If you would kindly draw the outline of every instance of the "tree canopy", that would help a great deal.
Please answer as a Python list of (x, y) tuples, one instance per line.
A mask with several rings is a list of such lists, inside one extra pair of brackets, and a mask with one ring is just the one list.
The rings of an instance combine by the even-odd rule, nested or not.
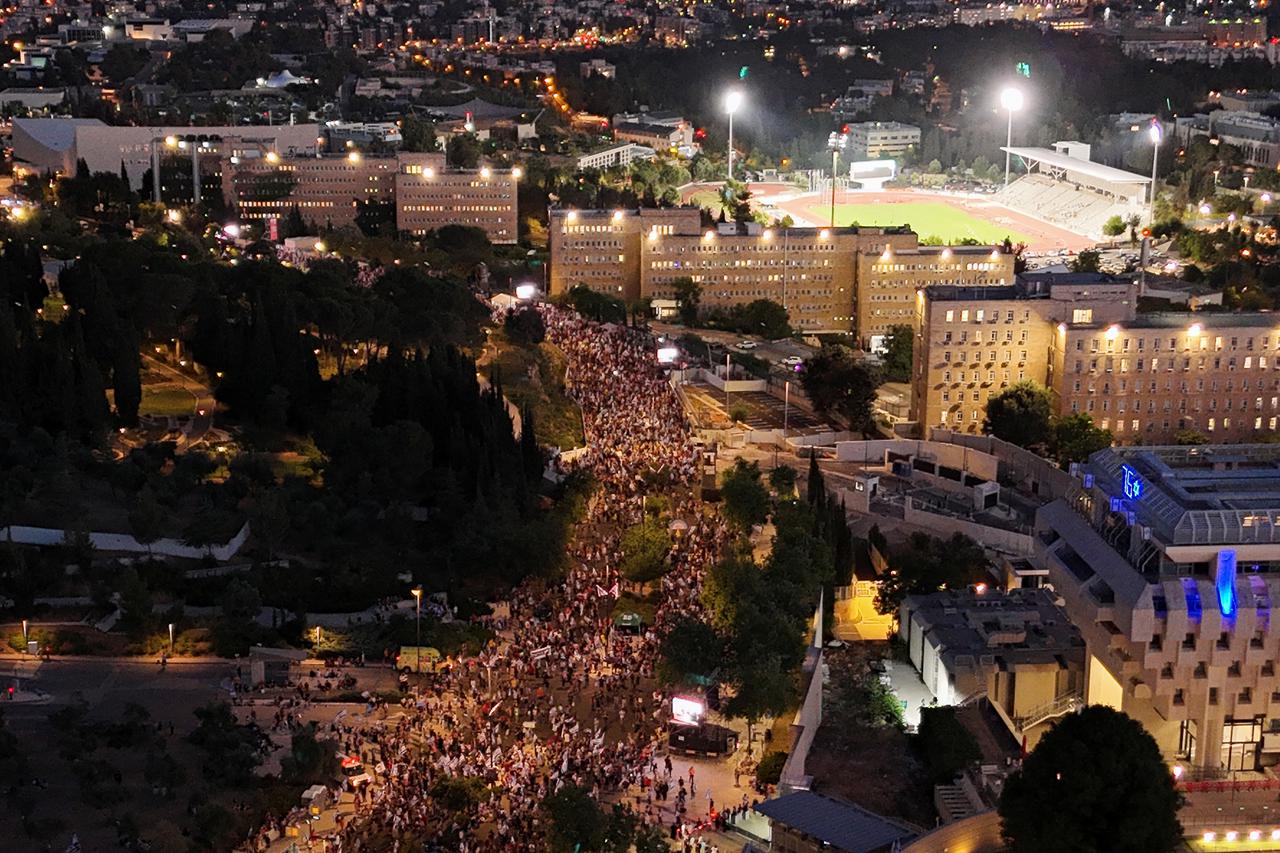
[(867, 432), (873, 428), (872, 407), (876, 398), (876, 389), (879, 383), (877, 374), (857, 358), (852, 350), (842, 345), (828, 345), (804, 363), (801, 382), (807, 396), (820, 411), (846, 418), (852, 429)]
[(757, 463), (738, 459), (721, 477), (720, 491), (724, 503), (723, 514), (730, 523), (742, 530), (748, 530), (754, 525), (763, 523), (767, 517), (769, 506), (769, 494), (761, 479), (761, 472)]
[(1030, 380), (1023, 380), (990, 397), (987, 403), (984, 431), (1001, 439), (1022, 447), (1030, 449), (1044, 445), (1050, 437), (1051, 401), (1049, 390)]
[(1183, 833), (1176, 814), (1182, 802), (1155, 740), (1137, 721), (1107, 706), (1094, 705), (1063, 719), (1039, 741), (1020, 769), (1006, 780), (999, 805), (1003, 833), (1011, 853), (1103, 853), (1122, 850), (1134, 853), (1168, 853), (1180, 845)]

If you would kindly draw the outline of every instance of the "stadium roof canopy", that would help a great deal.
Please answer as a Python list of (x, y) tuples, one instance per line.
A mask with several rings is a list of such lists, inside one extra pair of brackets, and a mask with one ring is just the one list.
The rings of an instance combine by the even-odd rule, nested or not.
[(1090, 161), (1068, 156), (1049, 148), (1031, 147), (1004, 147), (1000, 149), (1023, 159), (1030, 165), (1040, 165), (1051, 169), (1070, 171), (1096, 180), (1114, 184), (1146, 185), (1150, 183), (1150, 178), (1126, 171)]

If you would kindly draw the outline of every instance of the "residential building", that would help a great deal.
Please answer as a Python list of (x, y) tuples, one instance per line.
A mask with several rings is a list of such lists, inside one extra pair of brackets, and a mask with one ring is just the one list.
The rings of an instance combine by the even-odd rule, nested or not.
[(1122, 443), (1168, 443), (1179, 431), (1193, 430), (1216, 442), (1247, 441), (1277, 434), (1280, 404), (1280, 316), (1268, 313), (1136, 313), (1137, 287), (1131, 280), (1095, 274), (1028, 274), (1009, 287), (978, 288), (929, 286), (918, 295), (913, 377), (913, 412), (920, 425), (981, 433), (987, 399), (1019, 380), (1034, 380), (1051, 390), (1055, 414), (1085, 413)]
[(898, 611), (898, 632), (910, 660), (938, 704), (955, 706), (983, 696), (1009, 729), (1016, 742), (1026, 739), (1032, 749), (1051, 721), (1082, 706), (1085, 670), (1085, 647), (1080, 633), (1048, 590), (1026, 588), (1004, 592), (988, 589), (947, 590), (905, 598)]
[(1280, 444), (1116, 447), (1097, 452), (1076, 470), (1078, 482), (1067, 496), (1039, 509), (1034, 560), (1047, 567), (1050, 580), (1085, 639), (1088, 652), (1085, 701), (1116, 707), (1143, 723), (1167, 757), (1208, 776), (1259, 770), (1280, 763), (1280, 681), (1275, 664), (1280, 656), (1280, 627), (1270, 620), (1272, 604), (1280, 594)]
[(576, 160), (576, 168), (581, 171), (587, 169), (606, 169), (616, 167), (625, 167), (638, 160), (652, 160), (657, 156), (654, 149), (650, 147), (631, 142), (626, 142), (621, 144), (610, 145), (580, 156)]
[(622, 210), (552, 210), (550, 214), (550, 292), (557, 295), (579, 284), (631, 301), (642, 298), (671, 300), (675, 280), (689, 276), (701, 285), (703, 307), (725, 307), (768, 298), (787, 307), (793, 327), (808, 332), (855, 332), (866, 343), (895, 323), (911, 323), (912, 315), (897, 316), (900, 301), (912, 298), (919, 287), (941, 281), (981, 285), (1013, 282), (1012, 259), (992, 247), (920, 247), (917, 235), (906, 228), (766, 228), (756, 223), (723, 223), (704, 228), (698, 208)]
[(623, 122), (614, 125), (614, 138), (620, 142), (632, 142), (664, 152), (693, 144), (693, 129), (686, 123), (675, 125), (634, 122)]
[(883, 156), (892, 157), (902, 157), (912, 150), (919, 147), (921, 139), (921, 128), (899, 122), (881, 122), (875, 121), (849, 124), (848, 156), (853, 160), (877, 159)]
[(1215, 47), (1231, 48), (1246, 47), (1261, 47), (1267, 40), (1267, 23), (1265, 17), (1258, 16), (1211, 19), (1205, 24), (1205, 34), (1209, 44)]
[(1217, 143), (1229, 145), (1239, 149), (1245, 162), (1256, 167), (1271, 168), (1280, 167), (1280, 120), (1257, 113), (1223, 110), (1177, 118), (1175, 127), (1179, 138), (1185, 143), (1198, 138), (1207, 138)]
[(580, 75), (584, 79), (596, 76), (602, 77), (608, 79), (614, 79), (616, 75), (616, 66), (603, 59), (596, 58), (579, 63)]

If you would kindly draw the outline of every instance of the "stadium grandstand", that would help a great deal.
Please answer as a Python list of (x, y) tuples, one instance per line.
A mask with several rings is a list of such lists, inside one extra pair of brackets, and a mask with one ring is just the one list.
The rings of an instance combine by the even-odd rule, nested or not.
[(1115, 214), (1124, 218), (1143, 211), (1150, 178), (1090, 161), (1090, 145), (1078, 142), (1057, 142), (1053, 148), (1009, 147), (1001, 148), (1026, 164), (1027, 174), (1012, 182), (995, 196), (996, 201), (1010, 208), (1071, 231), (1094, 238), (1102, 238), (1103, 224)]

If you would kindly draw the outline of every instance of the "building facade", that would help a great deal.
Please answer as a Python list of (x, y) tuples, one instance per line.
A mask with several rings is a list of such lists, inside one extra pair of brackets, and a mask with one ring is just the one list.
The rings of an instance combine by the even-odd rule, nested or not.
[(400, 152), (382, 157), (352, 152), (342, 156), (288, 157), (269, 150), (238, 148), (222, 165), (223, 192), (242, 219), (283, 218), (296, 205), (305, 221), (338, 227), (354, 224), (361, 203), (379, 203), (393, 206), (396, 229), (417, 236), (451, 223), (481, 228), (493, 243), (515, 243), (518, 236), (516, 174), (487, 167), (475, 170), (449, 170), (441, 152)]
[(1008, 288), (931, 287), (918, 296), (913, 378), (913, 414), (923, 426), (981, 433), (987, 399), (1019, 380), (1032, 380), (1050, 389), (1056, 414), (1085, 413), (1122, 443), (1170, 443), (1180, 431), (1194, 431), (1214, 442), (1253, 441), (1276, 435), (1280, 417), (1280, 318), (1272, 314), (1136, 313), (1137, 285), (1124, 279), (1086, 275), (1029, 275)]
[(875, 121), (849, 124), (849, 152), (851, 159), (857, 160), (876, 159), (883, 156), (892, 157), (900, 157), (919, 147), (921, 139), (921, 131), (918, 127), (899, 122), (882, 122)]
[(1113, 448), (1098, 452), (1077, 470), (1078, 482), (1069, 495), (1038, 510), (1035, 560), (1044, 566), (1087, 644), (1086, 701), (1118, 708), (1144, 723), (1167, 757), (1211, 776), (1260, 769), (1280, 763), (1280, 679), (1275, 671), (1280, 652), (1280, 627), (1270, 621), (1271, 605), (1280, 592), (1280, 444)]
[(855, 332), (868, 347), (894, 323), (911, 324), (910, 301), (907, 315), (887, 314), (923, 286), (941, 281), (981, 285), (1013, 281), (1013, 258), (991, 247), (920, 247), (917, 235), (905, 228), (772, 228), (753, 223), (723, 223), (704, 227), (697, 208), (611, 210), (552, 210), (550, 214), (550, 291), (554, 296), (580, 284), (630, 301), (645, 298), (672, 300), (676, 280), (687, 277), (700, 284), (702, 306), (724, 308), (766, 298), (786, 307), (793, 327), (803, 332)]
[(1019, 742), (1024, 738), (1032, 749), (1051, 721), (1082, 706), (1085, 669), (1085, 645), (1078, 630), (1046, 589), (1015, 589), (1005, 593), (994, 590), (948, 590), (907, 597), (899, 607), (898, 632), (910, 660), (939, 705), (956, 705), (983, 695)]
[(915, 321), (917, 293), (923, 287), (963, 282), (967, 285), (980, 287), (1011, 285), (1014, 281), (1014, 256), (989, 246), (964, 246), (948, 247), (919, 245), (912, 247), (887, 247), (879, 254), (861, 251), (857, 257), (856, 279), (858, 283), (856, 328), (860, 337), (872, 349), (877, 349), (880, 341), (896, 325), (913, 325)]

